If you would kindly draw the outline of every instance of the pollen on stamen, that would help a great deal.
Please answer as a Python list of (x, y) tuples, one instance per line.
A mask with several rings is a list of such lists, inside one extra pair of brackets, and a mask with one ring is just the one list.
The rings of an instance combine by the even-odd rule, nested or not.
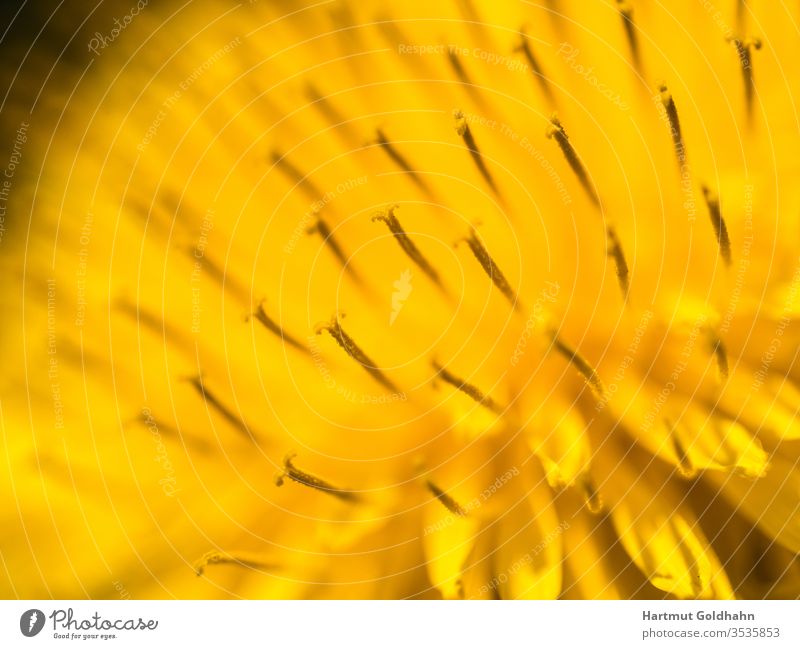
[(453, 514), (460, 517), (466, 517), (468, 513), (458, 502), (430, 480), (426, 480), (426, 486), (442, 505)]
[(432, 364), (437, 373), (437, 378), (440, 378), (478, 403), (496, 414), (503, 414), (503, 409), (499, 404), (477, 387), (465, 381), (451, 372), (435, 361)]
[(473, 227), (469, 236), (464, 239), (467, 243), (478, 262), (494, 284), (509, 301), (515, 310), (520, 310), (520, 303), (516, 293), (495, 262), (479, 238)]
[(495, 194), (499, 196), (499, 192), (493, 179), (478, 148), (475, 140), (463, 111), (456, 109), (453, 113), (455, 124), (455, 129), (457, 133), (462, 139), (478, 169), (481, 175)]
[(394, 212), (398, 209), (397, 204), (389, 207), (384, 211), (373, 216), (372, 221), (380, 221), (385, 223), (402, 249), (408, 256), (436, 285), (441, 287), (441, 281), (437, 271), (432, 266), (422, 254), (414, 243), (403, 229)]
[(228, 564), (250, 569), (267, 570), (276, 568), (264, 559), (255, 554), (242, 552), (225, 552), (213, 550), (204, 554), (199, 560), (195, 562), (193, 567), (195, 572), (198, 577), (203, 575), (207, 566), (219, 564)]
[(722, 216), (718, 197), (712, 193), (708, 187), (704, 185), (701, 188), (709, 211), (709, 215), (718, 241), (719, 251), (720, 255), (727, 266), (731, 266), (731, 245), (726, 224)]
[(575, 174), (588, 197), (595, 206), (600, 206), (599, 198), (591, 182), (587, 171), (571, 142), (563, 126), (557, 116), (553, 114), (550, 120), (550, 125), (546, 132), (546, 137), (555, 139), (570, 167)]
[(332, 317), (330, 321), (318, 324), (315, 328), (315, 333), (318, 335), (324, 332), (328, 332), (341, 348), (354, 360), (358, 363), (377, 381), (383, 386), (395, 393), (399, 393), (398, 387), (389, 379), (384, 374), (370, 358), (343, 329), (340, 322), (340, 317), (344, 317), (344, 314), (337, 314)]
[(382, 150), (386, 152), (390, 159), (401, 168), (416, 185), (420, 189), (428, 195), (432, 195), (432, 191), (419, 174), (393, 144), (389, 141), (384, 132), (380, 129), (376, 129), (376, 138), (375, 143), (379, 145)]
[(283, 470), (274, 477), (274, 484), (279, 487), (283, 486), (285, 477), (297, 483), (329, 494), (337, 498), (346, 502), (357, 502), (361, 499), (355, 492), (337, 487), (327, 481), (307, 472), (297, 468), (293, 463), (296, 453), (288, 453), (283, 460)]
[(592, 367), (590, 363), (573, 348), (562, 340), (557, 333), (553, 333), (553, 345), (555, 349), (567, 359), (584, 378), (587, 384), (598, 399), (605, 399), (605, 387), (597, 371)]

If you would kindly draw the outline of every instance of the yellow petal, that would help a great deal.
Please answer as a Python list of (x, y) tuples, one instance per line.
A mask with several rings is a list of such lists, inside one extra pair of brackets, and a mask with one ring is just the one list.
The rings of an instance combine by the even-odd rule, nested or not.
[[(596, 455), (593, 471), (597, 486), (608, 504), (612, 522), (622, 544), (634, 562), (644, 573), (655, 587), (677, 597), (688, 598), (711, 596), (716, 591), (730, 591), (720, 567), (694, 516), (682, 502), (681, 496), (668, 482), (668, 473), (653, 466), (641, 474), (633, 468), (637, 463), (647, 467), (648, 458), (633, 448), (624, 458), (622, 454), (615, 457), (605, 448)], [(719, 585), (712, 588), (712, 580)]]
[(494, 576), (498, 592), (503, 599), (551, 599), (559, 596), (562, 584), (562, 568), (561, 563), (563, 554), (562, 537), (566, 522), (560, 520), (553, 505), (550, 489), (542, 477), (537, 482), (531, 481), (528, 500), (519, 503), (505, 515), (499, 524), (496, 539), (497, 550), (494, 562)]
[(764, 477), (754, 480), (732, 475), (728, 476), (709, 474), (709, 479), (713, 480), (722, 490), (723, 495), (741, 512), (772, 538), (793, 552), (800, 553), (800, 473), (796, 461), (789, 460), (780, 453), (775, 453), (770, 460), (770, 468)]
[(675, 426), (672, 432), (679, 448), (685, 452), (689, 465), (696, 469), (737, 470), (747, 476), (756, 477), (764, 475), (768, 466), (768, 456), (758, 439), (739, 423), (713, 415), (705, 413), (695, 405), (687, 405), (686, 414)]
[(458, 598), (461, 594), (461, 586), (462, 570), (468, 557), (474, 546), (479, 528), (479, 520), (476, 515), (459, 516), (447, 510), (437, 501), (424, 506), (422, 539), (429, 578), (434, 587), (438, 589), (445, 598)]
[(540, 459), (546, 473), (547, 481), (553, 489), (573, 485), (576, 481), (588, 468), (590, 452), (585, 421), (577, 409), (564, 401), (554, 397), (528, 427), (528, 442), (531, 449)]
[(797, 417), (797, 411), (800, 406), (800, 395), (790, 382), (782, 377), (778, 379), (767, 374), (763, 377), (756, 371), (741, 365), (731, 374), (718, 400), (719, 407), (731, 416), (742, 422), (747, 428), (769, 436), (777, 440), (800, 439), (800, 424)]
[(678, 392), (670, 393), (664, 401), (655, 389), (649, 387), (638, 377), (630, 373), (634, 380), (621, 382), (617, 395), (608, 406), (628, 430), (636, 433), (638, 441), (653, 454), (676, 466), (685, 477), (691, 477), (700, 469), (728, 470), (737, 469), (749, 475), (760, 475), (766, 470), (767, 456), (757, 438), (742, 424), (712, 412), (698, 399)]

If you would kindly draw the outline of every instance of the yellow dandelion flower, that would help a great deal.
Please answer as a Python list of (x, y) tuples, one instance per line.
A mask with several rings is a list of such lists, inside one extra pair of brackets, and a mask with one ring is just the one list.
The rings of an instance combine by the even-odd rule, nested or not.
[(775, 3), (521, 2), (260, 2), (157, 7), (143, 1), (81, 16), (58, 11), (48, 20), (24, 13), (11, 26), (3, 121), (2, 250), (5, 366), (0, 416), (4, 450), (1, 594), (20, 597), (655, 598), (797, 597), (800, 593), (798, 317), (797, 67), (797, 9)]

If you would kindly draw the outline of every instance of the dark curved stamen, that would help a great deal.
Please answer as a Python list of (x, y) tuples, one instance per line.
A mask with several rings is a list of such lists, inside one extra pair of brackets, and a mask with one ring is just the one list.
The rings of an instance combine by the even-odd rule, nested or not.
[(223, 268), (215, 262), (204, 252), (202, 256), (198, 256), (198, 249), (193, 247), (187, 247), (187, 252), (194, 260), (196, 270), (205, 268), (209, 274), (219, 285), (226, 293), (229, 291), (242, 302), (249, 302), (250, 298), (248, 289), (242, 284), (230, 273), (226, 273)]
[(457, 3), (464, 17), (468, 20), (474, 22), (479, 22), (479, 17), (472, 1), (473, 0), (457, 0)]
[(343, 267), (351, 276), (356, 282), (361, 283), (362, 279), (349, 260), (343, 249), (325, 220), (317, 213), (315, 224), (307, 228), (307, 233), (318, 233), (322, 239), (324, 244), (328, 247)]
[(384, 133), (381, 129), (376, 129), (376, 143), (384, 150), (391, 160), (407, 173), (409, 178), (423, 191), (430, 196), (432, 192), (420, 175), (397, 149), (386, 137)]
[(509, 301), (515, 310), (519, 310), (519, 301), (515, 292), (483, 244), (478, 237), (474, 228), (465, 240), (469, 246), (473, 254), (494, 284)]
[(356, 502), (360, 500), (358, 496), (355, 492), (337, 487), (326, 481), (320, 478), (295, 467), (293, 461), (295, 454), (288, 454), (283, 461), (284, 466), (282, 472), (275, 476), (274, 482), (278, 487), (282, 486), (284, 482), (284, 478), (288, 478), (297, 483), (329, 494), (341, 500), (348, 502)]
[(205, 403), (210, 405), (231, 425), (251, 441), (257, 442), (257, 438), (250, 430), (244, 421), (238, 416), (215, 395), (206, 388), (202, 380), (202, 376), (196, 376), (189, 379), (190, 383), (197, 391), (203, 399)]
[(619, 238), (614, 228), (610, 226), (606, 230), (608, 242), (608, 255), (615, 261), (616, 273), (621, 290), (623, 294), (623, 298), (627, 299), (630, 286), (629, 270)]
[(520, 44), (513, 50), (522, 53), (532, 72), (542, 92), (553, 106), (555, 103), (555, 96), (541, 65), (535, 56), (528, 40), (527, 34), (522, 30), (520, 30)]
[(598, 196), (589, 178), (588, 172), (569, 139), (568, 135), (557, 117), (553, 115), (550, 121), (551, 125), (547, 132), (547, 137), (555, 139), (566, 159), (592, 203), (597, 206), (600, 204)]
[(396, 50), (400, 43), (410, 42), (405, 36), (397, 21), (394, 20), (387, 15), (382, 14), (377, 16), (373, 23), (384, 39), (391, 48)]
[(718, 241), (720, 255), (727, 266), (730, 266), (732, 260), (730, 240), (726, 224), (722, 216), (720, 206), (719, 200), (710, 190), (707, 186), (702, 186), (702, 191), (704, 195), (709, 211), (710, 218)]
[(479, 150), (464, 113), (460, 110), (455, 110), (453, 114), (455, 121), (455, 128), (457, 133), (462, 139), (478, 169), (481, 175), (495, 194), (499, 194), (493, 178), (490, 173)]
[(338, 316), (334, 316), (330, 322), (321, 324), (316, 327), (316, 332), (318, 335), (324, 331), (328, 332), (331, 336), (348, 355), (360, 365), (383, 386), (395, 393), (399, 393), (397, 386), (383, 374), (383, 373), (369, 357), (362, 351), (351, 337), (345, 332), (340, 323)]
[(554, 335), (553, 340), (553, 344), (556, 350), (564, 356), (578, 371), (584, 378), (589, 386), (598, 398), (605, 398), (605, 387), (597, 372), (586, 359), (573, 348), (564, 342), (558, 335)]
[(467, 517), (468, 512), (462, 507), (450, 496), (431, 481), (427, 479), (426, 486), (445, 508), (453, 514), (460, 517)]
[(350, 145), (356, 140), (357, 136), (352, 126), (327, 97), (323, 96), (313, 84), (309, 83), (306, 87), (305, 91), (307, 97), (312, 104), (334, 128), (337, 135), (346, 143)]
[(666, 112), (669, 124), (671, 136), (679, 168), (683, 166), (686, 160), (686, 152), (681, 131), (680, 123), (676, 106), (672, 96), (665, 84), (661, 84), (659, 88), (662, 104)]
[(274, 569), (275, 565), (269, 563), (264, 559), (250, 553), (210, 551), (202, 556), (194, 565), (194, 569), (197, 576), (202, 576), (207, 566), (219, 564), (228, 564), (250, 569), (267, 570)]
[(617, 0), (618, 9), (622, 19), (631, 53), (631, 57), (635, 68), (640, 74), (642, 71), (640, 51), (636, 27), (633, 17), (633, 9), (627, 0)]
[(307, 197), (313, 201), (320, 201), (324, 194), (310, 179), (307, 175), (303, 173), (288, 160), (288, 158), (277, 151), (273, 151), (271, 155), (272, 162), (297, 186), (304, 191)]
[(395, 205), (390, 207), (384, 212), (378, 214), (373, 217), (372, 221), (381, 221), (386, 224), (403, 250), (420, 269), (437, 285), (441, 287), (441, 281), (439, 275), (419, 250), (403, 229), (399, 221), (395, 215), (395, 210), (399, 207)]
[(473, 83), (461, 62), (458, 53), (452, 48), (448, 48), (448, 60), (454, 72), (466, 91), (475, 103), (485, 107), (485, 102), (483, 97)]
[(458, 377), (442, 366), (435, 362), (432, 364), (437, 373), (437, 377), (443, 380), (472, 399), (477, 403), (485, 407), (496, 414), (502, 414), (503, 408), (490, 397), (477, 387), (469, 383)]
[(316, 86), (309, 82), (304, 89), (307, 97), (318, 110), (333, 124), (339, 124), (345, 122), (344, 116), (337, 110), (327, 98), (320, 93)]
[(256, 309), (251, 315), (269, 331), (277, 336), (280, 340), (305, 353), (309, 352), (296, 338), (285, 332), (283, 328), (266, 313), (264, 302), (261, 302)]
[(145, 427), (153, 434), (157, 433), (164, 436), (180, 442), (186, 446), (201, 453), (206, 454), (211, 453), (213, 449), (212, 445), (207, 438), (199, 435), (186, 432), (185, 426), (174, 426), (166, 423), (160, 419), (156, 419), (149, 408), (143, 408), (135, 419)]
[(133, 303), (124, 298), (121, 298), (116, 301), (116, 306), (119, 310), (133, 319), (139, 324), (149, 329), (155, 334), (162, 337), (168, 337), (183, 343), (190, 343), (191, 339), (182, 331), (171, 325), (154, 313), (142, 306)]
[(748, 120), (752, 120), (753, 114), (753, 109), (755, 84), (752, 66), (752, 51), (761, 49), (762, 42), (758, 39), (748, 39), (744, 40), (736, 38), (729, 39), (735, 46), (740, 63), (743, 77), (745, 96), (746, 109)]

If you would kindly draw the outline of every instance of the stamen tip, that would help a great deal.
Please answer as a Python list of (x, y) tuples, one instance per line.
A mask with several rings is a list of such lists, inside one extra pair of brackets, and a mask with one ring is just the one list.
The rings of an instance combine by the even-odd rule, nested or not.
[(467, 121), (464, 112), (460, 109), (453, 109), (453, 116), (455, 123), (455, 129), (458, 135), (462, 137), (464, 136), (468, 128)]
[(545, 134), (548, 139), (552, 138), (557, 132), (563, 132), (563, 127), (557, 115), (554, 111), (549, 119), (549, 123), (546, 129)]
[(316, 335), (320, 335), (325, 332), (329, 332), (336, 327), (339, 321), (346, 317), (346, 313), (342, 312), (336, 312), (326, 321), (321, 321), (314, 325), (313, 331)]
[(604, 503), (600, 495), (595, 488), (591, 479), (587, 476), (583, 476), (580, 481), (583, 492), (585, 505), (590, 513), (596, 515), (601, 513), (604, 507)]
[(379, 221), (384, 222), (388, 224), (394, 215), (395, 211), (399, 208), (399, 204), (391, 204), (384, 209), (375, 213), (371, 220), (373, 222)]
[(308, 225), (305, 230), (306, 234), (313, 234), (319, 231), (319, 227), (320, 223), (318, 214), (314, 212), (314, 222)]

